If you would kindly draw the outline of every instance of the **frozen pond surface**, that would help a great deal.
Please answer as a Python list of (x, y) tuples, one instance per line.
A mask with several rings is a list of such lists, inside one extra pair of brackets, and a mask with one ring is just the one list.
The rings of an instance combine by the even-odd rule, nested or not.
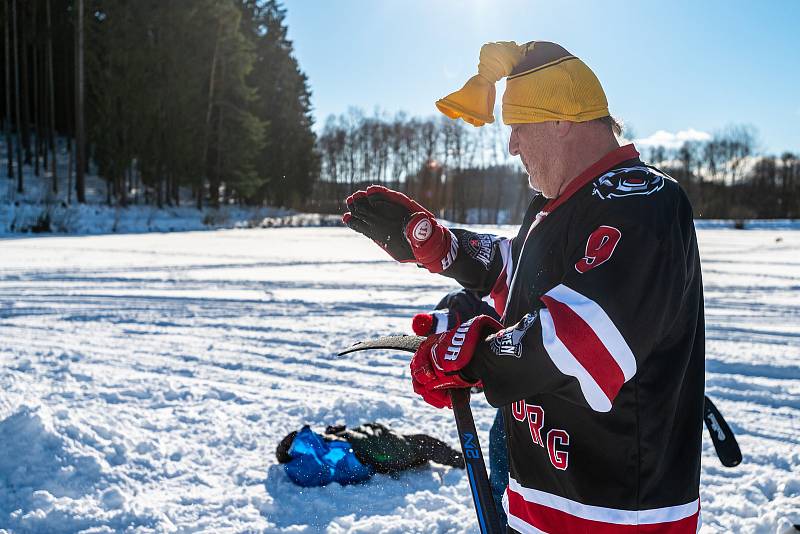
[[(465, 472), (438, 466), (392, 477), (379, 475), (361, 486), (303, 489), (291, 485), (273, 454), (283, 435), (307, 422), (319, 430), (335, 422), (354, 424), (377, 419), (403, 432), (425, 432), (457, 445), (451, 413), (430, 408), (411, 391), (406, 354), (366, 352), (337, 357), (338, 350), (362, 339), (392, 333), (410, 333), (410, 317), (433, 306), (455, 283), (412, 266), (395, 264), (370, 242), (343, 228), (290, 228), (186, 233), (0, 239), (0, 531), (19, 532), (323, 532), (462, 533), (477, 532)], [(745, 455), (742, 466), (723, 469), (705, 436), (701, 496), (703, 532), (775, 532), (800, 519), (800, 231), (785, 228), (741, 231), (708, 228), (699, 230), (707, 314), (707, 391), (733, 427)], [(472, 406), (485, 445), (494, 410), (477, 397)]]

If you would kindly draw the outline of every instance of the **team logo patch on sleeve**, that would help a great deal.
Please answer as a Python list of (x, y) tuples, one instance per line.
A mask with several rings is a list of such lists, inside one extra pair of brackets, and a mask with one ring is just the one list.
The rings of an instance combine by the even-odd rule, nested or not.
[(461, 248), (472, 258), (477, 260), (483, 264), (486, 269), (488, 269), (494, 255), (495, 248), (494, 243), (497, 239), (495, 235), (486, 234), (466, 233), (461, 236), (460, 240)]
[(529, 328), (533, 325), (539, 313), (537, 312), (526, 314), (515, 326), (503, 330), (497, 333), (490, 343), (490, 349), (495, 354), (499, 356), (513, 356), (520, 359), (522, 355), (522, 341)]
[(662, 189), (665, 182), (669, 177), (651, 168), (639, 166), (613, 170), (603, 175), (594, 182), (592, 194), (602, 199), (607, 199), (638, 195), (649, 195)]

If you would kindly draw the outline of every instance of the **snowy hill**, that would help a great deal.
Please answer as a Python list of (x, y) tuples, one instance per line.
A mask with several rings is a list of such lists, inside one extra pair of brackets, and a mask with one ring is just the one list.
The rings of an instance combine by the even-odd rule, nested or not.
[[(354, 424), (377, 419), (403, 432), (425, 432), (457, 445), (451, 412), (428, 407), (410, 390), (406, 354), (366, 352), (339, 357), (336, 352), (358, 340), (390, 333), (408, 333), (412, 314), (431, 308), (453, 283), (411, 266), (395, 264), (371, 243), (344, 228), (286, 228), (276, 229), (68, 237), (11, 237), (0, 242), (0, 532), (190, 532), (467, 533), (477, 531), (465, 472), (437, 466), (392, 477), (378, 474), (366, 485), (301, 489), (291, 484), (273, 455), (283, 435), (307, 422), (317, 429), (336, 422)], [(703, 532), (777, 532), (800, 519), (800, 261), (800, 232), (786, 228), (747, 231), (701, 228), (699, 234), (704, 273), (708, 335), (707, 390), (736, 432), (744, 454), (744, 464), (733, 469), (722, 468), (705, 436), (701, 490)], [(494, 410), (477, 397), (472, 406), (484, 445)]]

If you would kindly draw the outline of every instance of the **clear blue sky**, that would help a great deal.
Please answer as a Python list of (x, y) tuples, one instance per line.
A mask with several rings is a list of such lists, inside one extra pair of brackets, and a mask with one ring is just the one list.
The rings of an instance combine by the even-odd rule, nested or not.
[(285, 0), (286, 20), (300, 66), (309, 77), (315, 116), (320, 126), (328, 115), (343, 113), (352, 105), (371, 113), (377, 107), (390, 113), (402, 110), (421, 116), (437, 114), (433, 101), (457, 89), (477, 71), (478, 53), (483, 42), (545, 40), (557, 42), (585, 61), (595, 71), (604, 86), (612, 113), (622, 118), (641, 139), (662, 130), (673, 134), (691, 129), (711, 133), (735, 122), (756, 126), (762, 150), (774, 153), (800, 150), (800, 1), (679, 1), (673, 2), (466, 0)]

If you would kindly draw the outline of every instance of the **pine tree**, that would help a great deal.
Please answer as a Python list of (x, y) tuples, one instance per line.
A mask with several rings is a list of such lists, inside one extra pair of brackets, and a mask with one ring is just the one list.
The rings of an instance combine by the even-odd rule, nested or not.
[(209, 105), (206, 117), (207, 173), (209, 177), (211, 202), (217, 206), (220, 201), (219, 187), (223, 187), (224, 200), (245, 202), (259, 189), (260, 181), (255, 169), (256, 156), (263, 148), (264, 133), (267, 125), (254, 114), (253, 107), (256, 97), (255, 91), (246, 80), (252, 70), (255, 59), (253, 43), (244, 27), (241, 7), (228, 0), (217, 5), (217, 26), (209, 87)]
[(234, 0), (199, 0), (189, 3), (163, 2), (159, 0), (141, 0), (137, 2), (108, 2), (95, 18), (90, 69), (92, 141), (98, 166), (117, 202), (125, 203), (126, 179), (135, 160), (143, 182), (158, 205), (179, 203), (179, 187), (191, 186), (195, 193), (198, 207), (202, 207), (208, 184), (208, 199), (215, 206), (222, 200), (241, 200), (257, 189), (254, 159), (262, 144), (264, 125), (250, 110), (256, 94), (245, 82), (254, 60), (253, 47), (241, 31), (241, 10)]
[(257, 171), (265, 180), (258, 192), (257, 200), (279, 205), (302, 206), (309, 198), (313, 184), (319, 175), (320, 159), (315, 147), (316, 138), (312, 129), (313, 123), (310, 100), (311, 94), (307, 79), (292, 54), (293, 50), (292, 43), (288, 38), (285, 22), (285, 11), (276, 0), (271, 0), (262, 4), (254, 0), (243, 0), (244, 15), (250, 19), (244, 26), (253, 32), (250, 37), (255, 41), (256, 61), (248, 82), (257, 89), (258, 99), (254, 110), (259, 119), (270, 124), (264, 150), (259, 153), (256, 164)]

